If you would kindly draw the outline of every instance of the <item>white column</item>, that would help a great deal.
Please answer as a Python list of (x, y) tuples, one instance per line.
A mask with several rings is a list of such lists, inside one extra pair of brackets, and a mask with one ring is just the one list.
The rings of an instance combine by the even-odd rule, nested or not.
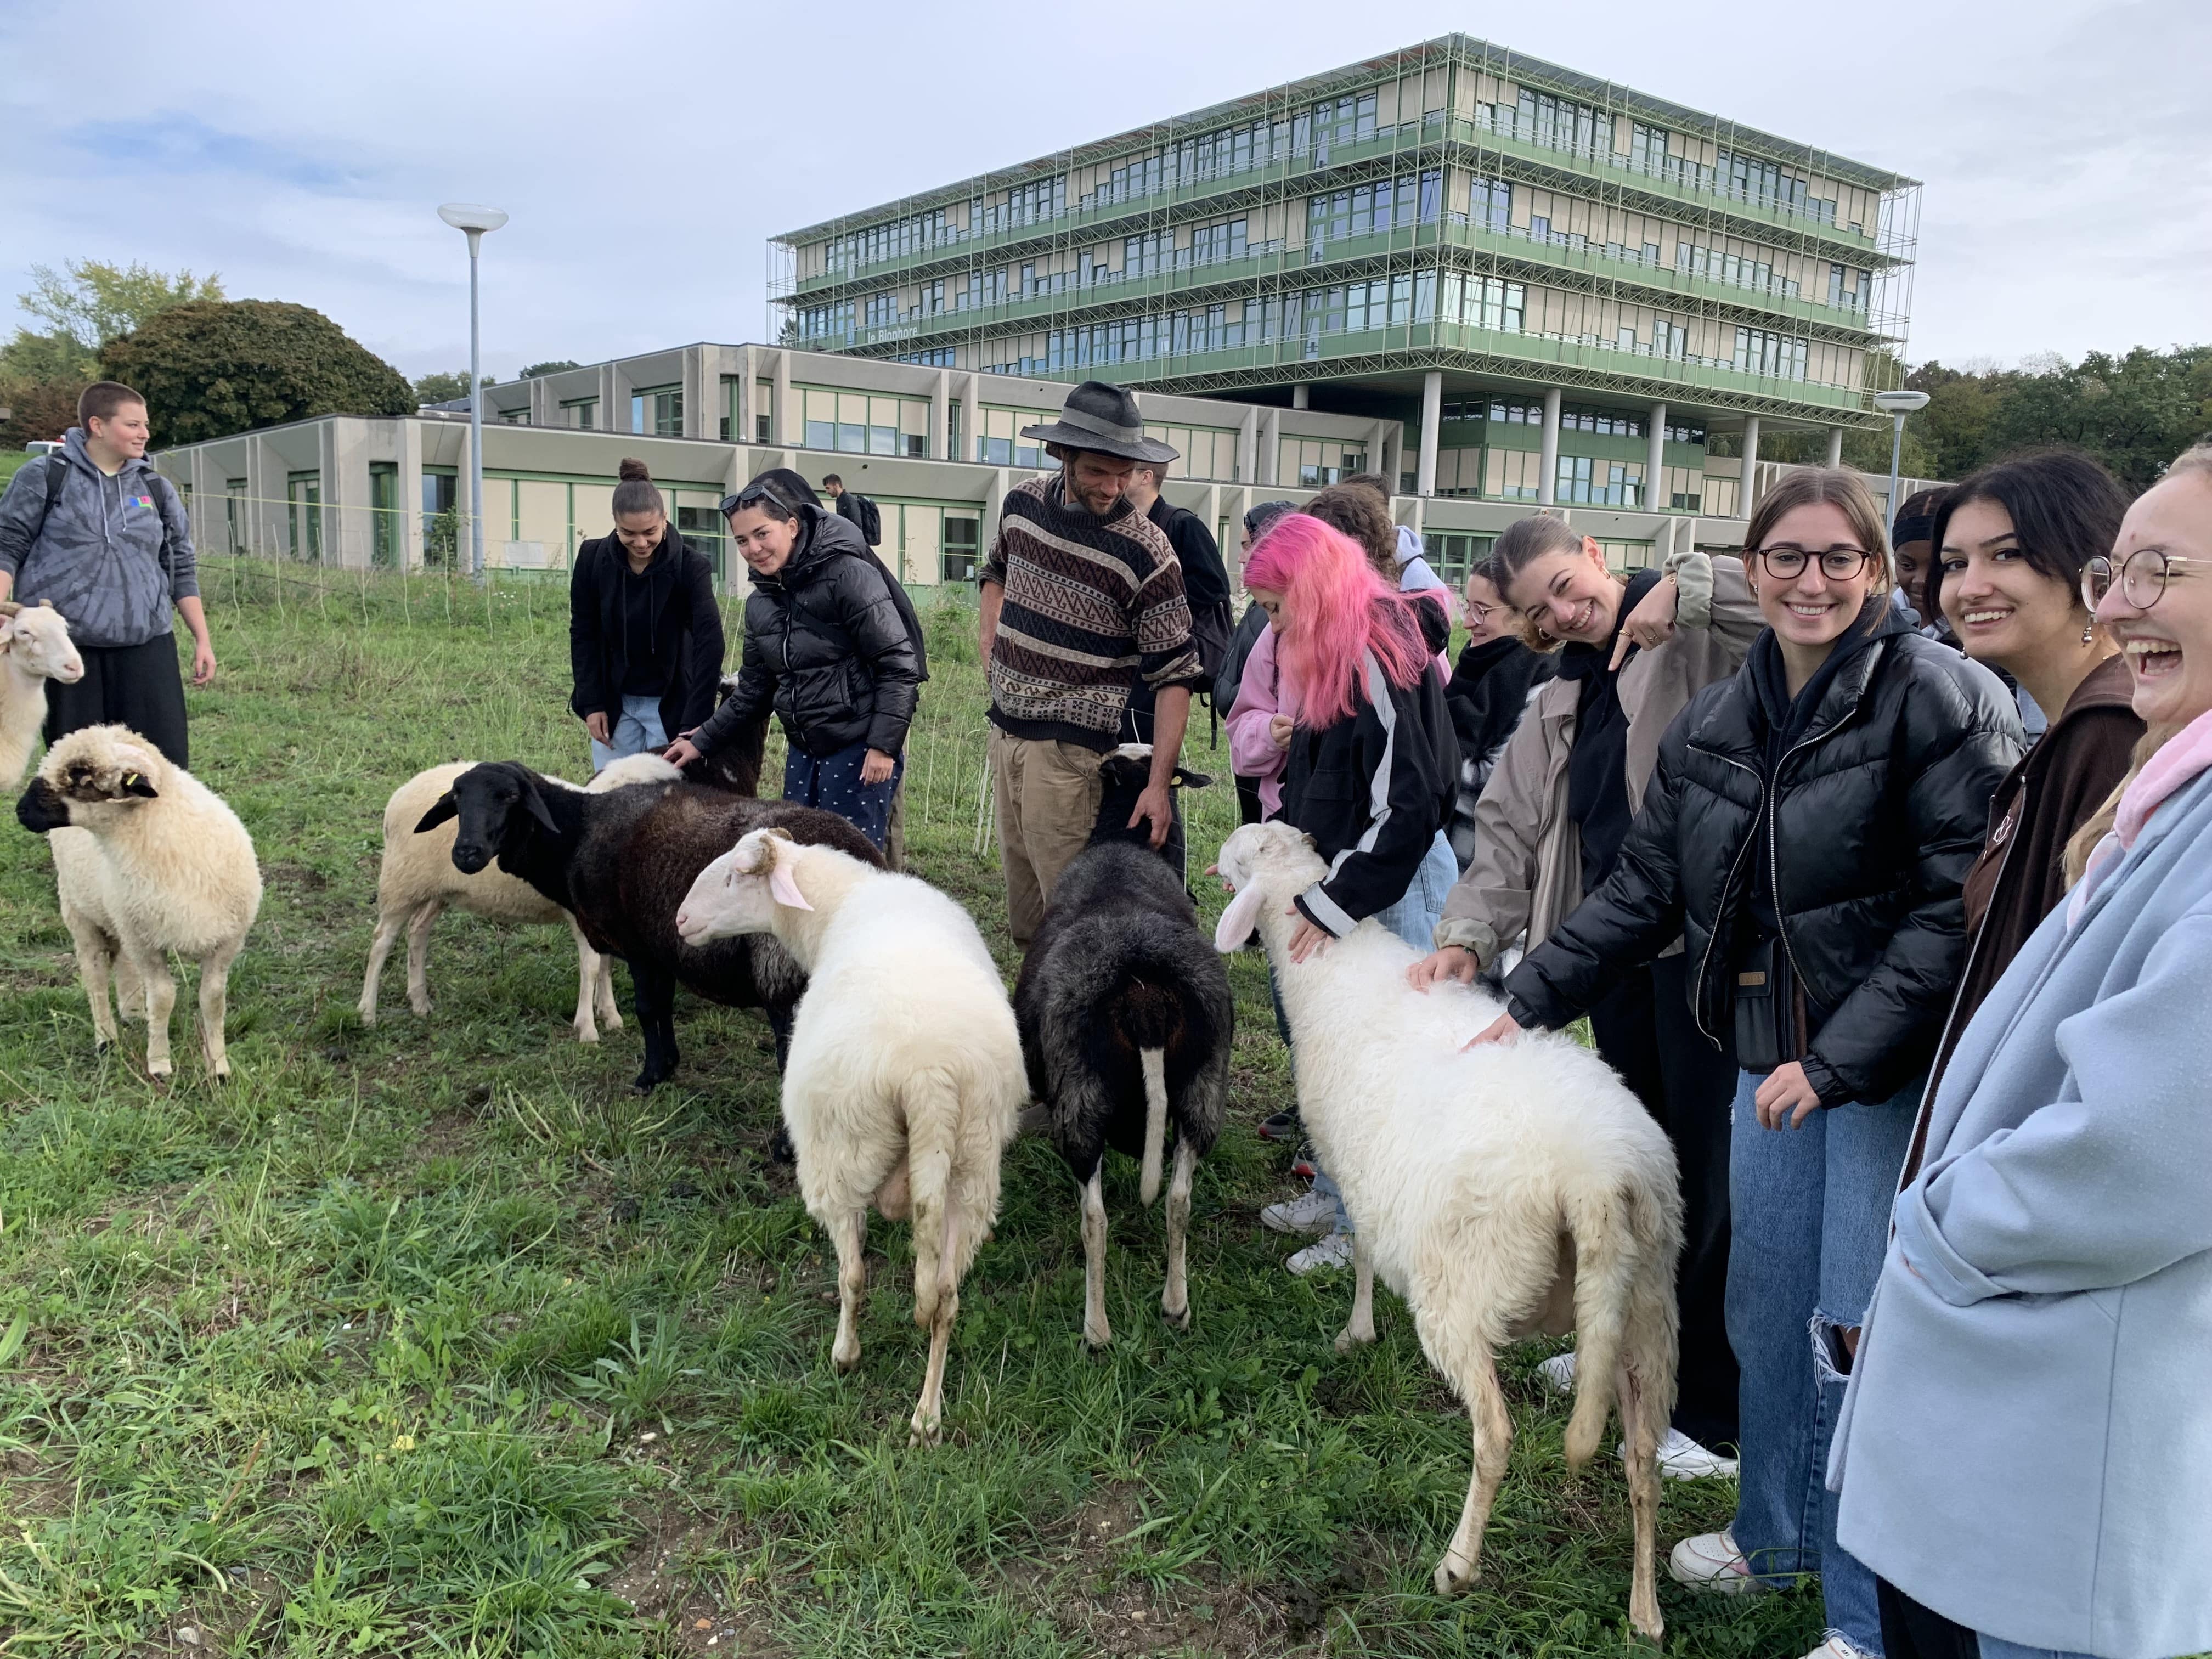
[(1258, 482), (1264, 485), (1279, 487), (1281, 482), (1278, 476), (1279, 459), (1279, 410), (1271, 406), (1265, 409), (1261, 416), (1258, 433)]
[[(791, 394), (790, 351), (780, 349), (777, 353), (773, 374), (773, 394), (771, 415), (771, 441), (778, 447), (796, 448), (796, 435), (792, 430), (793, 423), (789, 408)], [(792, 464), (787, 456), (786, 465)]]
[(1662, 402), (1653, 404), (1649, 414), (1647, 458), (1644, 505), (1647, 511), (1663, 512), (1668, 509), (1668, 495), (1664, 487), (1664, 447), (1668, 405)]
[(1295, 410), (1304, 410), (1310, 408), (1310, 385), (1303, 382), (1293, 385), (1291, 407)]
[(1739, 500), (1739, 514), (1747, 520), (1755, 505), (1756, 471), (1760, 430), (1760, 418), (1755, 415), (1746, 417), (1742, 437)]
[(1423, 375), (1420, 445), (1417, 464), (1416, 495), (1425, 497), (1434, 493), (1441, 415), (1442, 372), (1431, 369)]
[(1261, 482), (1257, 465), (1257, 436), (1260, 411), (1258, 405), (1247, 405), (1240, 421), (1237, 464), (1239, 482), (1249, 485)]
[(940, 368), (936, 373), (932, 396), (933, 447), (941, 459), (952, 460), (959, 459), (952, 451), (950, 422), (950, 370)]
[(1559, 388), (1547, 390), (1544, 397), (1540, 461), (1539, 505), (1552, 506), (1556, 504), (1556, 480), (1559, 458), (1562, 394)]
[(1826, 465), (1832, 469), (1839, 468), (1842, 465), (1842, 455), (1844, 433), (1841, 427), (1831, 427), (1827, 435), (1827, 453)]

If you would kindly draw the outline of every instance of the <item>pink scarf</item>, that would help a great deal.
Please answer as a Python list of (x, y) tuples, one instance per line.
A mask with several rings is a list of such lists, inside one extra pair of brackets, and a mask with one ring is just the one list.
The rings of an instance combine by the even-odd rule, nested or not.
[(2115, 816), (2115, 827), (2098, 843), (2069, 902), (2066, 924), (2070, 930), (2077, 922), (2102, 878), (2136, 843), (2158, 806), (2212, 765), (2212, 711), (2199, 716), (2159, 748), (2124, 792)]

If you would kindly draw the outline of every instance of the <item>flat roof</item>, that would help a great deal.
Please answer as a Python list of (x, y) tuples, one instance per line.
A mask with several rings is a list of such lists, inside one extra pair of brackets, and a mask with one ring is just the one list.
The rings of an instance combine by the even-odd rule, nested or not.
[(1914, 186), (1921, 181), (1644, 93), (1456, 32), (1432, 40), (1059, 151), (775, 235), (773, 241), (793, 245), (879, 219), (972, 198), (987, 188), (1003, 188), (1026, 177), (1074, 169), (1191, 132), (1212, 129), (1260, 112), (1286, 97), (1305, 97), (1420, 68), (1437, 52), (1480, 61), (1508, 77), (1542, 83), (1676, 127), (1754, 149), (1770, 157), (1817, 170), (1828, 176), (1882, 191)]

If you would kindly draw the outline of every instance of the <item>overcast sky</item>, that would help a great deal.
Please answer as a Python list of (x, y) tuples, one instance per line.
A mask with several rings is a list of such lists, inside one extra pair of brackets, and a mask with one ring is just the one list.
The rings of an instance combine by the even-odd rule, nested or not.
[(410, 375), (466, 364), (466, 268), (461, 238), (434, 217), (442, 200), (489, 201), (514, 216), (485, 246), (485, 369), (503, 378), (539, 358), (589, 361), (692, 341), (765, 338), (765, 239), (790, 228), (1456, 29), (1925, 180), (1910, 358), (1959, 362), (2212, 340), (2211, 5), (2203, 1), (1858, 0), (1855, 4), (1699, 7), (1598, 0), (1549, 8), (1281, 0), (1264, 7), (1165, 0), (945, 6), (663, 3), (235, 4), (70, 6), (0, 0), (0, 320), (34, 265), (86, 257), (221, 273), (228, 294), (312, 305)]

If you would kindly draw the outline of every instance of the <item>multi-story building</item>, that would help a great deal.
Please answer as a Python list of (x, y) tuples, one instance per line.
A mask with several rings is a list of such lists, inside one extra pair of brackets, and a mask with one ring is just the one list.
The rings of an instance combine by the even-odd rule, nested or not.
[[(1710, 434), (1753, 461), (1765, 430), (1825, 429), (1832, 458), (1902, 351), (1919, 190), (1913, 180), (1455, 34), (782, 235), (771, 243), (772, 331), (789, 344), (956, 371), (972, 408), (989, 401), (989, 376), (1115, 380), (1163, 392), (1383, 418), (1403, 432), (1404, 453), (1364, 458), (1395, 471), (1405, 495), (1736, 516), (1735, 480), (1706, 473)], [(1277, 485), (1327, 483), (1338, 458), (1284, 449), (1263, 432), (1251, 453), (1196, 464), (1234, 482)], [(989, 460), (1011, 437), (977, 423), (962, 436), (961, 459)]]

